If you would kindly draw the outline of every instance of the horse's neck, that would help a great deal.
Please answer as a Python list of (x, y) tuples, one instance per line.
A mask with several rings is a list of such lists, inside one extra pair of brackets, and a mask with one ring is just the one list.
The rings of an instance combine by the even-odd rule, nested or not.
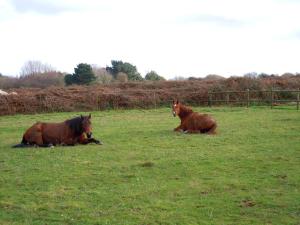
[(79, 118), (72, 118), (74, 119), (67, 120), (63, 123), (67, 124), (68, 128), (70, 129), (71, 133), (73, 133), (74, 136), (80, 136), (83, 132), (82, 124), (80, 123)]
[(192, 113), (193, 113), (193, 110), (190, 108), (185, 106), (181, 106), (179, 115), (178, 115), (180, 118), (182, 120)]

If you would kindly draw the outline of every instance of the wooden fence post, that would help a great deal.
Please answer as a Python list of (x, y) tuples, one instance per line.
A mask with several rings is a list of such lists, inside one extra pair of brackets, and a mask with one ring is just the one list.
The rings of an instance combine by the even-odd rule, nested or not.
[(247, 108), (249, 108), (250, 102), (250, 91), (251, 90), (247, 89)]
[(230, 97), (228, 92), (227, 94), (226, 92), (226, 104), (229, 105), (229, 97)]
[(156, 92), (154, 90), (154, 104), (155, 110), (157, 108), (156, 97)]
[(208, 92), (208, 96), (209, 100), (208, 98), (208, 103), (209, 107), (212, 107), (212, 96), (211, 92)]
[(99, 94), (97, 97), (97, 110), (100, 111), (101, 109), (101, 105), (100, 107), (101, 100)]
[(271, 88), (271, 109), (273, 109), (274, 95), (273, 88)]
[(300, 94), (300, 89), (298, 89), (297, 96), (297, 110), (299, 110), (299, 106)]

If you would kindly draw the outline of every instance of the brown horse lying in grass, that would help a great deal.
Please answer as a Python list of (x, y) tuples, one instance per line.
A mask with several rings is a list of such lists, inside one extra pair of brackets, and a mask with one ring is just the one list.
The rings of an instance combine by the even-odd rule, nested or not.
[(37, 122), (27, 130), (23, 136), (21, 143), (12, 147), (30, 147), (34, 146), (45, 147), (51, 147), (57, 145), (65, 145), (86, 144), (90, 143), (101, 144), (99, 140), (92, 138), (91, 114), (88, 116), (82, 116), (78, 117), (59, 123), (49, 123)]
[(215, 134), (216, 132), (217, 124), (215, 120), (213, 118), (206, 114), (202, 114), (195, 112), (190, 108), (181, 104), (177, 99), (177, 102), (173, 101), (173, 105), (172, 107), (174, 118), (177, 114), (178, 115), (181, 121), (180, 125), (173, 130), (176, 131), (181, 131), (187, 133), (200, 133)]

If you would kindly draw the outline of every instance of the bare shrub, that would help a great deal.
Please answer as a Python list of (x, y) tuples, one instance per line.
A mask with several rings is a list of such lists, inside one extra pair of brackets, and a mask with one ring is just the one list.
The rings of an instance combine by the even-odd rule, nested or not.
[(0, 89), (4, 89), (17, 88), (19, 87), (18, 80), (18, 78), (13, 77), (1, 76), (0, 79)]
[(13, 77), (0, 77), (0, 88), (3, 89), (7, 89), (24, 87), (43, 88), (51, 86), (56, 86), (56, 87), (60, 86), (64, 86), (64, 76), (62, 73), (58, 72), (45, 72), (47, 73), (38, 74), (27, 76), (23, 76), (19, 78)]
[(225, 80), (224, 79), (224, 83), (223, 90), (235, 90), (237, 91), (249, 89), (252, 90), (259, 90), (262, 88), (262, 84), (258, 78), (244, 77), (231, 77)]
[(257, 78), (258, 76), (259, 75), (255, 72), (251, 72), (244, 74), (244, 77), (247, 78)]
[(210, 74), (208, 75), (203, 79), (210, 80), (224, 80), (227, 79), (222, 76), (214, 74)]
[(294, 76), (295, 76), (295, 74), (287, 72), (283, 74), (282, 73), (281, 77), (286, 78), (290, 78)]
[(176, 81), (181, 81), (186, 80), (186, 78), (182, 76), (176, 76), (172, 79)]
[(116, 77), (116, 80), (121, 83), (124, 83), (128, 82), (128, 75), (126, 74), (127, 73), (119, 72)]
[(64, 76), (62, 73), (53, 71), (51, 72), (46, 72), (44, 73), (27, 76), (21, 77), (19, 80), (19, 86), (22, 87), (26, 87), (43, 88), (51, 86), (64, 86)]
[(41, 74), (45, 73), (54, 72), (55, 70), (51, 65), (43, 63), (39, 61), (34, 60), (30, 60), (30, 61), (25, 62), (21, 69), (20, 74), (21, 78), (22, 77), (28, 76)]
[(112, 82), (113, 80), (113, 76), (108, 72), (107, 72), (106, 68), (96, 67), (98, 66), (93, 66), (92, 68), (94, 73), (96, 77), (96, 83), (104, 84), (108, 84)]

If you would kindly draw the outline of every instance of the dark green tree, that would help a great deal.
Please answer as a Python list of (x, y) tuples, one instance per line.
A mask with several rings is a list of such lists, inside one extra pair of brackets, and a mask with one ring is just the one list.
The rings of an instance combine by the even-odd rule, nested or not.
[(85, 85), (89, 84), (94, 81), (95, 81), (96, 78), (93, 71), (91, 66), (89, 64), (83, 63), (79, 63), (75, 69), (74, 67), (74, 72), (76, 72), (72, 75), (74, 76), (73, 78), (75, 82), (75, 83), (80, 84), (85, 84)]
[(87, 85), (91, 83), (96, 80), (96, 78), (92, 69), (92, 68), (89, 64), (83, 63), (79, 63), (75, 69), (74, 67), (74, 72), (71, 76), (71, 74), (66, 75), (65, 77), (65, 81), (66, 85), (76, 84), (81, 85)]
[(73, 75), (71, 74), (66, 74), (64, 77), (64, 81), (67, 86), (70, 85), (74, 84), (73, 83)]
[(114, 60), (111, 61), (112, 66), (111, 67), (107, 66), (106, 69), (108, 72), (112, 74), (115, 79), (116, 79), (118, 73), (122, 72), (123, 73), (127, 74), (128, 78), (128, 80), (135, 81), (141, 81), (143, 80), (142, 76), (138, 72), (136, 66), (126, 62)]
[(145, 79), (146, 80), (154, 81), (165, 80), (162, 76), (159, 76), (155, 71), (151, 71), (146, 74)]

